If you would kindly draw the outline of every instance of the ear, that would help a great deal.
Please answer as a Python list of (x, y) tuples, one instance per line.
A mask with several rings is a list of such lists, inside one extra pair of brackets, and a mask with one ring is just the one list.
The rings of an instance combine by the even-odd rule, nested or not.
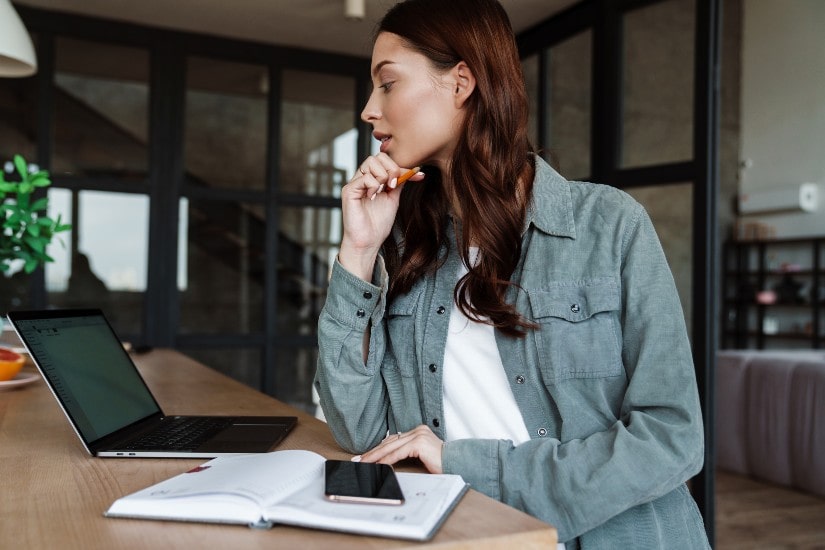
[(454, 100), (456, 108), (462, 108), (467, 100), (472, 94), (476, 86), (476, 80), (471, 68), (463, 61), (461, 61), (451, 69), (451, 75), (455, 81), (453, 89)]

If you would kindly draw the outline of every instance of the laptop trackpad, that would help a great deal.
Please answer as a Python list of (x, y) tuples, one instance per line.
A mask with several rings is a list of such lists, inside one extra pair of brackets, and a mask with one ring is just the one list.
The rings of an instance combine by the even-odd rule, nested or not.
[(283, 437), (284, 426), (280, 425), (264, 424), (240, 424), (230, 426), (218, 434), (203, 445), (203, 450), (222, 452), (238, 452), (243, 453), (264, 452), (269, 450), (273, 445)]

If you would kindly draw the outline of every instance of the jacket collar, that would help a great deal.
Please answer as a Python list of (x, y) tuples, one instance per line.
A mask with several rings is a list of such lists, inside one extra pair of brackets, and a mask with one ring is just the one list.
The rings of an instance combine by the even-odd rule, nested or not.
[(576, 232), (573, 214), (572, 194), (569, 182), (559, 174), (539, 156), (535, 154), (535, 172), (532, 201), (527, 210), (524, 231), (532, 224), (541, 231), (551, 235), (576, 238)]

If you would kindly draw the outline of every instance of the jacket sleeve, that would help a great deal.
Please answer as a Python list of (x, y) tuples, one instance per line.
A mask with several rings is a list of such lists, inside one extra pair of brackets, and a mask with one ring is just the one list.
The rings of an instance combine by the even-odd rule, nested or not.
[[(321, 406), (333, 435), (341, 447), (352, 453), (362, 453), (378, 444), (387, 434), (389, 401), (380, 368), (386, 349), (386, 339), (383, 319), (387, 281), (383, 260), (379, 256), (373, 278), (380, 286), (365, 282), (347, 271), (336, 260), (333, 266), (325, 304), (319, 317), (318, 328), (319, 357), (314, 384), (319, 394)], [(369, 353), (366, 365), (363, 358), (363, 341), (369, 332)]]
[(583, 438), (563, 442), (553, 438), (537, 438), (515, 447), (509, 441), (487, 440), (462, 440), (445, 443), (442, 466), (446, 472), (461, 474), (476, 489), (552, 524), (558, 529), (560, 541), (570, 540), (641, 504), (650, 502), (676, 489), (700, 469), (703, 461), (703, 429), (693, 362), (682, 311), (673, 279), (651, 221), (639, 204), (636, 208), (621, 243), (622, 310), (620, 316), (622, 339), (622, 355), (627, 381), (618, 419), (603, 430)]

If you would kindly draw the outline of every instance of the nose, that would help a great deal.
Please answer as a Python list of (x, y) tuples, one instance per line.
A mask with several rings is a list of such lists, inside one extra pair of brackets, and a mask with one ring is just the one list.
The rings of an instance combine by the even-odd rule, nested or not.
[(371, 124), (382, 116), (378, 107), (377, 101), (375, 98), (375, 92), (373, 91), (370, 96), (364, 108), (361, 113), (361, 119), (365, 122)]

